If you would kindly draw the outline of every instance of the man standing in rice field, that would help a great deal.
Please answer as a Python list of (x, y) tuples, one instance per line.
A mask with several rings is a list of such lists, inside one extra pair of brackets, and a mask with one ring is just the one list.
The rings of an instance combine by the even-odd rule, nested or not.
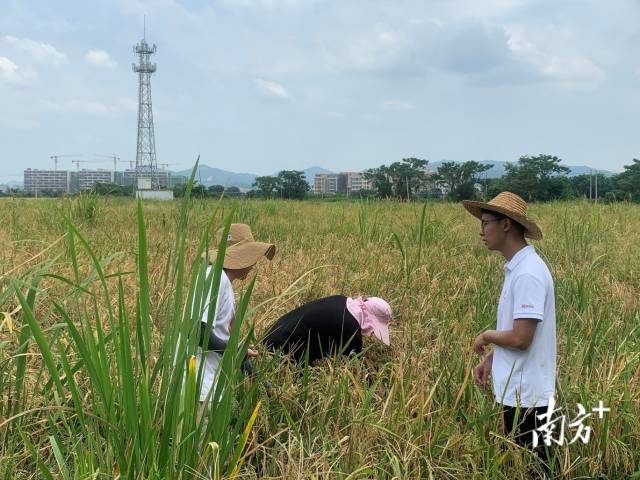
[[(533, 431), (544, 423), (537, 416), (546, 413), (549, 400), (555, 393), (556, 367), (556, 328), (554, 286), (550, 271), (532, 245), (528, 245), (525, 238), (542, 239), (542, 231), (527, 215), (527, 205), (521, 197), (509, 192), (503, 192), (487, 203), (464, 200), (463, 205), (469, 212), (480, 220), (480, 236), (489, 250), (497, 250), (505, 257), (504, 281), (497, 309), (497, 329), (481, 332), (473, 341), (473, 350), (484, 358), (473, 371), (476, 384), (486, 387), (490, 372), (496, 401), (502, 405), (505, 436), (513, 434), (517, 443), (522, 446), (530, 447), (533, 441)], [(484, 350), (490, 344), (494, 348), (488, 352)], [(540, 455), (546, 459), (545, 452), (540, 451)]]

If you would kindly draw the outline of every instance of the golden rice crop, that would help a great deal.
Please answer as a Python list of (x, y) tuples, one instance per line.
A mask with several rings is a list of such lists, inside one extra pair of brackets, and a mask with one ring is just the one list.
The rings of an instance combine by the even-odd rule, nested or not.
[[(471, 370), (478, 360), (469, 348), (476, 333), (494, 324), (504, 261), (479, 242), (477, 221), (456, 204), (337, 201), (231, 201), (192, 200), (184, 211), (180, 202), (144, 203), (142, 218), (131, 199), (100, 199), (85, 221), (75, 200), (2, 199), (0, 206), (4, 226), (0, 231), (0, 312), (0, 376), (0, 475), (4, 478), (180, 478), (351, 478), (526, 478), (531, 456), (512, 447), (503, 453), (499, 413), (489, 392), (473, 385)], [(556, 289), (558, 349), (558, 403), (572, 420), (579, 402), (589, 409), (601, 400), (612, 410), (601, 420), (594, 415), (585, 422), (593, 428), (589, 443), (561, 447), (557, 474), (562, 478), (624, 478), (640, 471), (640, 241), (640, 206), (629, 204), (600, 205), (579, 201), (530, 206), (546, 237), (534, 244), (553, 271)], [(370, 341), (365, 358), (331, 359), (314, 368), (297, 368), (268, 355), (261, 356), (253, 383), (239, 380), (223, 411), (225, 422), (211, 428), (190, 426), (192, 407), (169, 402), (175, 377), (167, 364), (167, 332), (184, 331), (183, 314), (178, 314), (198, 273), (200, 242), (228, 220), (251, 224), (255, 238), (277, 244), (276, 258), (259, 262), (255, 283), (236, 287), (248, 304), (242, 331), (259, 337), (278, 316), (309, 300), (334, 293), (380, 295), (395, 309), (390, 350)], [(149, 382), (147, 390), (135, 386), (134, 399), (113, 391), (104, 403), (95, 398), (122, 374), (129, 353), (133, 379)], [(69, 332), (73, 325), (95, 339), (95, 380)], [(25, 330), (28, 305), (50, 353), (48, 360), (35, 336)], [(176, 287), (176, 264), (184, 263), (184, 282)], [(180, 422), (168, 423), (164, 410), (181, 412)], [(139, 222), (143, 222), (146, 242), (141, 251)], [(96, 329), (96, 319), (104, 319), (101, 332)], [(75, 253), (70, 251), (70, 236), (75, 238)], [(85, 239), (94, 259), (79, 239)]]

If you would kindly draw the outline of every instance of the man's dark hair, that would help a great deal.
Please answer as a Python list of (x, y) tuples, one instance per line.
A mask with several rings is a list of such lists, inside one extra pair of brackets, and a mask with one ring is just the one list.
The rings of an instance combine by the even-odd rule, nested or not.
[(498, 220), (502, 220), (506, 218), (507, 218), (507, 216), (501, 213), (495, 211), (483, 209), (481, 211), (482, 214), (489, 214), (496, 218)]
[(484, 214), (489, 214), (496, 218), (498, 220), (502, 220), (508, 218), (511, 220), (511, 224), (513, 225), (515, 229), (519, 231), (524, 235), (525, 229), (526, 231), (525, 227), (510, 217), (499, 212), (493, 211), (491, 210), (481, 209), (481, 213)]

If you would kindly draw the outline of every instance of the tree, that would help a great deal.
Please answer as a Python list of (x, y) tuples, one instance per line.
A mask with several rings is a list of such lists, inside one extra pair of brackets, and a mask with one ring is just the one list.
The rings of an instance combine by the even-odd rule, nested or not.
[(280, 192), (280, 181), (278, 177), (268, 176), (258, 176), (255, 180), (252, 186), (257, 188), (260, 195), (265, 198), (271, 198), (275, 195)]
[(519, 195), (527, 201), (545, 201), (551, 199), (551, 188), (553, 183), (552, 179), (559, 174), (566, 173), (570, 171), (567, 167), (560, 165), (561, 159), (555, 156), (542, 154), (535, 156), (521, 156), (517, 164), (507, 163), (505, 169), (504, 181), (508, 190), (513, 192)]
[(173, 187), (173, 190), (174, 198), (180, 198), (184, 197), (184, 196), (187, 186), (186, 184), (178, 184)]
[(395, 162), (390, 165), (390, 174), (393, 182), (395, 195), (399, 198), (405, 198), (409, 200), (415, 192), (426, 186), (427, 180), (426, 172), (428, 161), (412, 157), (410, 158), (404, 158), (399, 162)]
[(548, 179), (546, 187), (546, 198), (543, 200), (569, 200), (575, 197), (569, 177), (562, 175), (557, 175)]
[(570, 178), (571, 187), (575, 197), (581, 198), (584, 197), (589, 198), (591, 192), (589, 191), (593, 189), (593, 179), (592, 175), (586, 174), (580, 174), (582, 175), (577, 175)]
[(364, 176), (370, 183), (379, 198), (388, 198), (393, 196), (393, 189), (389, 172), (389, 167), (382, 165), (380, 167), (369, 169), (364, 172)]
[(480, 174), (492, 168), (494, 165), (483, 165), (475, 161), (467, 161), (463, 163), (449, 162), (444, 162), (438, 169), (436, 180), (445, 189), (447, 199), (454, 201), (459, 201), (465, 199), (472, 199), (478, 196), (475, 186), (480, 180)]
[(118, 196), (131, 197), (133, 194), (133, 186), (131, 185), (126, 186), (109, 183), (96, 183), (91, 189), (91, 191), (97, 194), (104, 196)]
[(218, 197), (225, 191), (225, 187), (222, 185), (212, 185), (207, 188), (207, 191), (209, 195), (214, 197)]
[(194, 184), (194, 185), (191, 192), (191, 197), (194, 198), (205, 198), (209, 195), (207, 195), (207, 190), (205, 186), (201, 184)]
[(597, 173), (593, 175), (585, 174), (573, 176), (568, 179), (574, 197), (583, 198), (595, 198), (596, 194), (596, 178), (597, 180), (597, 196), (604, 198), (606, 195), (614, 190), (615, 186), (613, 177), (606, 176), (600, 173)]
[(280, 190), (282, 198), (291, 199), (303, 199), (310, 187), (305, 178), (303, 171), (291, 170), (284, 170), (279, 172), (278, 177)]
[(620, 199), (626, 198), (635, 201), (640, 201), (640, 160), (634, 158), (632, 164), (624, 166), (624, 171), (621, 173), (615, 176), (614, 180), (616, 187), (617, 193), (616, 197)]
[(427, 160), (412, 157), (410, 158), (404, 158), (399, 162), (395, 162), (388, 166), (383, 165), (377, 168), (367, 170), (365, 173), (365, 178), (370, 181), (373, 188), (377, 193), (378, 197), (384, 198), (393, 197), (409, 199), (427, 184), (428, 178), (426, 174)]

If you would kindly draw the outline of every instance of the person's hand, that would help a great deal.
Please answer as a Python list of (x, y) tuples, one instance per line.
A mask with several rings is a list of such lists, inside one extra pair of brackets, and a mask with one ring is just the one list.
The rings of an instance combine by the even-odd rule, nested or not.
[(255, 358), (259, 356), (259, 353), (252, 344), (248, 348), (247, 353), (247, 357), (251, 358)]
[(482, 362), (475, 367), (473, 371), (474, 380), (477, 386), (486, 387), (488, 384), (488, 380), (491, 369), (491, 362), (486, 357)]
[(485, 346), (489, 344), (489, 343), (485, 338), (484, 333), (486, 332), (481, 332), (475, 339), (473, 343), (473, 351), (477, 354), (481, 356), (485, 355)]

